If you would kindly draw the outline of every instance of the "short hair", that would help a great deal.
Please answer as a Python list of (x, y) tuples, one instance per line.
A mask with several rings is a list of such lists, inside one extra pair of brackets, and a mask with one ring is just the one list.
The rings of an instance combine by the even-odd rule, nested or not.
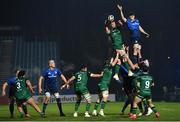
[(83, 69), (88, 67), (87, 64), (81, 64), (80, 67), (80, 69)]
[(15, 69), (14, 71), (15, 75), (20, 69)]
[(24, 70), (20, 70), (17, 76), (18, 78), (23, 77), (26, 73), (26, 71)]
[(135, 13), (134, 12), (130, 12), (129, 15), (129, 16), (133, 16), (134, 15), (135, 17)]
[(52, 63), (52, 60), (55, 64), (55, 60), (51, 59), (48, 61), (48, 63), (49, 65), (51, 61)]

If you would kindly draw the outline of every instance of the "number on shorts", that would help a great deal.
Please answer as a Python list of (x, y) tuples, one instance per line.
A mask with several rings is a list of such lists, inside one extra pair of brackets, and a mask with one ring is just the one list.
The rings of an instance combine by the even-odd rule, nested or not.
[(145, 84), (145, 88), (147, 88), (147, 90), (150, 86), (150, 81), (146, 81)]

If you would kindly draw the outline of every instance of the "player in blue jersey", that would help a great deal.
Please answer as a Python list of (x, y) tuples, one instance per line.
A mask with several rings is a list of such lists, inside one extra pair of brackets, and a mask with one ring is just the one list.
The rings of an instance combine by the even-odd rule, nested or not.
[[(15, 96), (15, 90), (13, 86), (13, 85), (15, 82), (17, 78), (17, 74), (18, 74), (20, 70), (16, 70), (15, 73), (15, 75), (11, 77), (6, 81), (5, 82), (2, 87), (2, 96), (5, 96), (6, 94), (6, 88), (9, 87), (9, 92), (8, 90), (9, 94), (8, 92), (9, 96), (9, 101), (10, 101), (9, 105), (10, 117), (13, 118), (14, 116), (14, 110)], [(22, 107), (25, 114), (25, 117), (30, 117), (30, 116), (27, 111), (27, 108), (25, 104), (23, 104)]]
[(39, 93), (42, 93), (42, 82), (44, 79), (44, 89), (45, 97), (43, 105), (43, 111), (45, 115), (45, 111), (47, 107), (48, 103), (50, 99), (50, 95), (53, 94), (55, 96), (59, 110), (60, 114), (60, 116), (65, 116), (65, 115), (62, 110), (62, 106), (61, 104), (59, 91), (57, 79), (59, 76), (66, 84), (67, 82), (67, 81), (65, 77), (60, 70), (61, 69), (56, 68), (55, 61), (53, 60), (49, 60), (49, 68), (45, 70), (41, 76), (40, 75), (39, 82)]
[(140, 42), (141, 33), (145, 34), (147, 38), (150, 36), (145, 30), (144, 32), (144, 30), (141, 26), (139, 20), (136, 18), (134, 13), (130, 13), (128, 18), (125, 18), (122, 10), (122, 6), (118, 5), (117, 6), (120, 11), (120, 14), (123, 21), (126, 23), (131, 35), (131, 40), (134, 45), (133, 46), (133, 58), (136, 58), (138, 55), (138, 51), (137, 53), (138, 49), (142, 48), (141, 47)]

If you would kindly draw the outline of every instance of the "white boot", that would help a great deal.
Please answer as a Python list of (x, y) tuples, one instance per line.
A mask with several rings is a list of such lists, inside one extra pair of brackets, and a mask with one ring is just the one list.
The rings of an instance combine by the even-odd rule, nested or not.
[(85, 112), (85, 117), (91, 117), (89, 114), (89, 112)]
[(153, 112), (151, 108), (149, 107), (148, 106), (148, 111), (146, 115), (147, 116), (151, 115), (152, 111)]
[(142, 116), (143, 114), (141, 111), (138, 115), (138, 116)]
[(92, 115), (97, 116), (97, 110), (93, 110)]
[(116, 80), (119, 81), (120, 80), (118, 74), (116, 74), (112, 77)]
[(103, 110), (100, 110), (99, 115), (103, 116), (104, 118), (105, 116)]
[(73, 116), (76, 117), (78, 117), (78, 113), (76, 112), (74, 112)]
[(133, 76), (134, 74), (130, 69), (128, 72), (128, 76)]

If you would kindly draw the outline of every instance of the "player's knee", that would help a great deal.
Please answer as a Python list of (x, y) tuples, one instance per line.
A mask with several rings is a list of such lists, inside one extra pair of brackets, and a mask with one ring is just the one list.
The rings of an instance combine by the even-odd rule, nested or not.
[(48, 92), (46, 92), (45, 95), (46, 98), (50, 98), (50, 93)]
[(10, 104), (14, 104), (15, 103), (15, 99), (14, 98), (10, 98)]
[(60, 94), (58, 93), (54, 93), (54, 95), (56, 99), (60, 98)]
[(100, 99), (99, 98), (96, 102), (96, 103), (100, 103)]
[(121, 62), (119, 58), (117, 61), (118, 66), (119, 65), (121, 65)]
[(103, 99), (107, 99), (109, 95), (109, 91), (107, 90), (102, 92), (103, 98)]
[(91, 97), (89, 93), (87, 94), (85, 94), (84, 97), (87, 103), (91, 103)]

